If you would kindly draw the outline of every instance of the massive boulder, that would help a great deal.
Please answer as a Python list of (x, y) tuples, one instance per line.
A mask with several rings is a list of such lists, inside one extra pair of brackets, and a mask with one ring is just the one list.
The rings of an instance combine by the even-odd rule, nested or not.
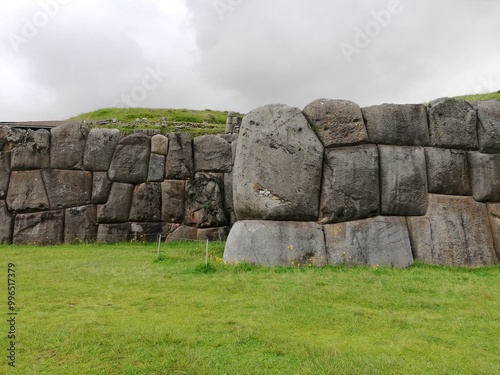
[(299, 109), (278, 104), (256, 108), (244, 117), (238, 141), (237, 152), (233, 173), (234, 183), (234, 209), (239, 220), (249, 220), (253, 219), (272, 220), (313, 221), (318, 220), (318, 210), (322, 171), (323, 152), (324, 148)]
[(92, 171), (108, 171), (115, 149), (121, 137), (121, 132), (117, 129), (96, 129), (91, 130), (89, 134), (84, 155), (84, 169)]
[(194, 138), (193, 142), (194, 150), (194, 160), (195, 172), (230, 172), (232, 168), (232, 154), (231, 145), (225, 140), (218, 136), (212, 135), (207, 135)]
[(38, 130), (36, 131), (28, 130), (24, 132), (24, 136), (20, 139), (12, 150), (12, 157), (11, 166), (12, 170), (24, 170), (48, 168), (50, 165), (50, 133), (46, 130)]
[(147, 182), (163, 182), (165, 175), (165, 156), (159, 154), (151, 153), (150, 157), (148, 173)]
[(150, 183), (146, 183), (134, 186), (133, 196), (129, 218), (130, 221), (149, 222), (159, 222), (161, 218), (161, 184), (157, 182)]
[(51, 153), (51, 168), (56, 169), (83, 169), (83, 159), (85, 151), (86, 143), (89, 132), (89, 128), (82, 123), (70, 123), (51, 129)]
[(476, 103), (479, 123), (478, 129), (479, 151), (485, 153), (500, 153), (500, 100), (489, 100), (487, 101), (480, 101)]
[(487, 206), (488, 208), (489, 218), (493, 237), (497, 260), (500, 261), (500, 204), (488, 204)]
[(435, 148), (425, 148), (425, 153), (427, 165), (428, 183), (429, 192), (437, 194), (454, 195), (462, 195), (464, 196), (472, 194), (467, 157), (467, 153), (462, 150)]
[(107, 202), (112, 183), (107, 176), (107, 172), (94, 172), (93, 175), (92, 196), (91, 201), (92, 204), (103, 204)]
[(430, 102), (428, 105), (429, 125), (431, 145), (438, 147), (469, 149), (478, 149), (477, 126), (477, 117), (476, 112), (472, 105), (465, 100), (452, 98), (441, 98)]
[(10, 164), (11, 154), (8, 152), (0, 152), (0, 199), (4, 199), (7, 194), (7, 190), (9, 185), (10, 173)]
[(92, 173), (87, 171), (55, 170), (42, 170), (42, 176), (45, 186), (51, 209), (57, 209), (70, 207), (87, 205), (91, 203), (92, 183)]
[(56, 211), (51, 211), (36, 213), (20, 214), (16, 215), (13, 234), (13, 244), (27, 244), (50, 245), (60, 244), (63, 243), (64, 237), (64, 210), (60, 210)]
[(424, 149), (421, 147), (397, 146), (379, 146), (380, 164), (381, 196), (381, 214), (390, 215), (408, 216), (415, 215), (423, 215), (426, 213), (428, 201), (428, 194), (426, 164)]
[(355, 145), (368, 142), (368, 137), (360, 107), (355, 103), (345, 100), (323, 99), (318, 99), (308, 104), (302, 111), (311, 124), (316, 130), (318, 136), (325, 148), (343, 146)]
[(65, 210), (64, 235), (64, 242), (69, 243), (88, 242), (92, 242), (96, 240), (98, 226), (96, 214), (96, 207), (92, 205), (87, 206), (73, 207)]
[(335, 265), (360, 266), (392, 266), (402, 268), (407, 267), (413, 264), (412, 250), (406, 222), (404, 217), (386, 217), (378, 216), (373, 218), (329, 225), (324, 226), (328, 264)]
[(119, 223), (128, 221), (134, 188), (134, 185), (119, 183), (113, 183), (111, 189), (108, 199), (106, 203), (97, 207), (97, 217), (99, 223)]
[(447, 196), (431, 194), (429, 201), (429, 208), (426, 216), (407, 218), (415, 259), (429, 264), (451, 266), (466, 266), (470, 267), (489, 266), (497, 263), (486, 205), (476, 202), (470, 197)]
[(97, 236), (97, 242), (102, 243), (115, 243), (126, 242), (130, 240), (131, 230), (131, 224), (127, 222), (126, 223), (112, 224), (99, 224)]
[(162, 201), (162, 221), (169, 223), (182, 223), (184, 218), (185, 206), (185, 197), (186, 181), (182, 180), (166, 180), (161, 183)]
[(135, 133), (124, 138), (119, 142), (115, 150), (108, 172), (108, 177), (111, 181), (116, 182), (135, 184), (146, 182), (148, 176), (150, 153), (150, 138), (142, 133)]
[(41, 170), (35, 170), (31, 171), (12, 171), (6, 202), (9, 209), (15, 213), (39, 211), (44, 210), (48, 210), (50, 206), (46, 191), (41, 174)]
[(327, 264), (326, 258), (324, 234), (321, 225), (311, 222), (287, 222), (265, 221), (237, 221), (232, 229), (226, 243), (223, 259), (226, 263), (248, 262), (268, 266), (323, 266)]
[(319, 220), (323, 224), (328, 223), (362, 219), (377, 215), (379, 211), (380, 196), (379, 187), (379, 159), (378, 150), (375, 145), (363, 145), (350, 147), (331, 149), (326, 150), (324, 164)]
[(403, 105), (397, 104), (383, 104), (362, 108), (363, 113), (370, 142), (377, 144), (402, 145), (415, 146), (425, 146), (429, 145), (429, 139), (427, 113), (425, 107), (419, 104), (407, 104)]
[(169, 143), (168, 153), (166, 158), (165, 171), (165, 179), (176, 180), (185, 180), (193, 177), (194, 171), (193, 151), (192, 138), (190, 134), (186, 133), (172, 133), (168, 135)]
[(12, 243), (12, 232), (13, 228), (14, 220), (13, 216), (8, 212), (7, 207), (4, 201), (0, 201), (0, 244), (8, 244)]
[(500, 154), (485, 154), (477, 152), (468, 152), (468, 160), (472, 186), (472, 195), (476, 201), (485, 202), (500, 202)]
[(151, 137), (151, 151), (152, 153), (164, 156), (168, 155), (169, 140), (167, 136), (161, 134), (157, 134)]

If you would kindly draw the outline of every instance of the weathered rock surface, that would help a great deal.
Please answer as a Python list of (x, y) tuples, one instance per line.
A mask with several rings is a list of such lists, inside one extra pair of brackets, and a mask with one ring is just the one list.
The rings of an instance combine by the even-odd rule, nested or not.
[(91, 172), (85, 171), (55, 170), (42, 170), (42, 176), (45, 186), (51, 209), (57, 209), (70, 207), (87, 205), (91, 203), (92, 183), (92, 176)]
[(428, 199), (428, 193), (425, 153), (423, 147), (395, 146), (379, 146), (380, 166), (381, 194), (381, 214), (405, 216), (420, 215), (425, 215), (427, 209)]
[(360, 107), (356, 104), (350, 101), (345, 100), (323, 99), (318, 99), (307, 105), (303, 110), (304, 115), (315, 128), (318, 136), (325, 148), (342, 146), (355, 145), (368, 142), (368, 137)]
[(467, 153), (461, 150), (434, 148), (425, 148), (425, 152), (427, 165), (428, 183), (429, 192), (438, 194), (453, 195), (470, 195), (472, 194), (467, 157)]
[(260, 107), (250, 112), (244, 117), (238, 141), (237, 154), (233, 171), (234, 187), (233, 191), (235, 213), (240, 220), (250, 220), (254, 219), (269, 220), (317, 221), (318, 217), (318, 209), (322, 172), (323, 146), (309, 125), (306, 119), (299, 109), (279, 104)]
[(161, 219), (161, 184), (156, 182), (146, 183), (134, 186), (134, 188), (129, 220), (131, 221), (148, 222), (159, 222)]
[(0, 126), (0, 152), (3, 151), (7, 151), (7, 139), (9, 131), (9, 127), (5, 126)]
[(50, 211), (38, 213), (18, 214), (15, 219), (13, 238), (13, 244), (27, 244), (50, 245), (60, 244), (63, 243), (64, 237), (64, 210), (60, 210), (56, 211)]
[(64, 235), (64, 242), (67, 243), (90, 242), (96, 241), (97, 231), (98, 227), (96, 213), (96, 207), (92, 205), (86, 205), (88, 206), (73, 207), (65, 210)]
[(126, 242), (130, 240), (131, 224), (129, 223), (122, 223), (118, 224), (99, 224), (97, 238), (97, 242), (102, 243), (113, 243)]
[(432, 146), (467, 149), (478, 149), (477, 126), (477, 117), (476, 112), (470, 103), (462, 99), (448, 98), (442, 98), (432, 101), (428, 104), (429, 124), (430, 137)]
[(182, 225), (177, 228), (167, 237), (166, 241), (170, 242), (185, 241), (193, 241), (197, 240), (198, 235), (198, 231), (197, 228), (190, 227)]
[(50, 133), (46, 130), (36, 130), (38, 131), (28, 130), (24, 131), (24, 135), (12, 150), (12, 157), (11, 166), (12, 170), (24, 170), (48, 168), (50, 165)]
[(184, 225), (200, 228), (219, 227), (228, 225), (228, 217), (224, 205), (224, 185), (221, 179), (208, 175), (199, 175), (195, 179), (186, 181)]
[(360, 266), (392, 266), (400, 268), (404, 268), (413, 264), (412, 250), (406, 222), (404, 217), (379, 217), (324, 226), (328, 264), (337, 265)]
[(8, 212), (7, 207), (4, 201), (0, 201), (0, 244), (12, 244), (12, 232), (13, 228), (14, 220), (13, 216)]
[(158, 242), (158, 235), (164, 236), (165, 229), (166, 225), (169, 229), (171, 224), (167, 224), (159, 222), (131, 222), (131, 238), (133, 241), (148, 242)]
[(437, 195), (430, 195), (429, 208), (426, 216), (407, 218), (415, 259), (430, 264), (450, 266), (463, 266), (474, 267), (494, 265), (497, 261), (491, 233), (487, 209), (486, 205), (476, 202), (470, 197), (464, 197)]
[(140, 133), (135, 133), (124, 138), (120, 141), (115, 150), (108, 172), (108, 177), (111, 181), (134, 184), (138, 184), (146, 181), (148, 176), (150, 153), (150, 137)]
[(322, 192), (321, 191), (319, 220), (321, 224), (354, 220), (375, 216), (379, 213), (380, 202), (379, 181), (379, 158), (377, 146), (373, 145), (362, 145), (350, 147), (331, 149), (326, 149), (324, 162)]
[(83, 169), (83, 159), (85, 151), (86, 143), (89, 132), (89, 128), (85, 125), (81, 123), (69, 123), (71, 124), (62, 125), (51, 129), (51, 168), (56, 169)]
[(157, 154), (152, 153), (150, 156), (148, 175), (147, 182), (161, 182), (164, 180), (165, 168), (165, 156)]
[(493, 238), (497, 261), (500, 261), (500, 204), (487, 204), (488, 209), (489, 217)]
[(419, 104), (407, 104), (403, 105), (397, 104), (383, 104), (362, 108), (362, 110), (370, 142), (377, 144), (401, 145), (416, 146), (424, 146), (429, 145), (429, 139), (427, 113), (425, 107)]
[(496, 154), (485, 154), (477, 152), (468, 152), (468, 159), (472, 188), (472, 195), (476, 201), (485, 202), (500, 202), (500, 155)]
[(12, 211), (17, 213), (48, 210), (50, 206), (41, 174), (40, 170), (34, 170), (32, 171), (14, 171), (12, 172), (6, 201), (8, 208)]
[(84, 155), (84, 169), (91, 171), (108, 171), (115, 149), (121, 138), (120, 130), (116, 129), (95, 129), (90, 130)]
[(10, 173), (10, 161), (11, 157), (10, 156), (11, 154), (7, 152), (0, 152), (0, 199), (4, 199), (7, 194), (7, 190), (9, 185)]
[(103, 204), (107, 202), (112, 183), (107, 176), (107, 172), (93, 172), (93, 178), (92, 197), (91, 202), (94, 204)]
[(161, 134), (158, 134), (151, 137), (151, 152), (159, 155), (166, 156), (168, 153), (169, 140), (168, 137)]
[(232, 169), (232, 154), (231, 145), (225, 140), (220, 137), (213, 135), (207, 135), (194, 138), (193, 142), (194, 152), (194, 158), (195, 172), (230, 172)]
[(182, 223), (183, 221), (185, 209), (185, 195), (186, 181), (182, 180), (166, 180), (161, 183), (162, 199), (162, 221), (169, 223)]
[(128, 221), (134, 188), (134, 185), (119, 183), (114, 183), (113, 182), (108, 200), (105, 204), (97, 206), (97, 217), (99, 223), (119, 223)]
[(323, 230), (322, 226), (316, 223), (310, 222), (244, 221), (238, 221), (232, 228), (226, 243), (223, 260), (228, 263), (240, 262), (245, 261), (267, 266), (307, 266), (311, 265), (318, 266), (323, 266), (327, 264)]
[(197, 240), (200, 241), (208, 241), (212, 242), (216, 241), (220, 242), (222, 241), (226, 241), (229, 233), (230, 229), (229, 227), (221, 227), (217, 228), (198, 229), (197, 234)]
[(191, 178), (194, 173), (193, 148), (191, 135), (187, 133), (174, 133), (168, 135), (169, 141), (169, 147), (166, 162), (165, 179), (178, 180), (185, 180)]
[(225, 209), (228, 211), (234, 211), (233, 198), (233, 173), (227, 173), (225, 174), (224, 175), (224, 191), (225, 205)]
[(477, 107), (477, 113), (479, 122), (478, 129), (479, 151), (485, 153), (500, 153), (500, 101), (496, 100), (490, 100), (486, 101), (480, 101), (476, 103)]

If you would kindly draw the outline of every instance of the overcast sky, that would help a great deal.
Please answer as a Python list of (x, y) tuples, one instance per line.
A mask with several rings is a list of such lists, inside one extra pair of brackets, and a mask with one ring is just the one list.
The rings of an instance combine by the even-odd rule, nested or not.
[(399, 103), (425, 102), (439, 97), (500, 90), (500, 1), (492, 0), (140, 0), (0, 0), (0, 121), (43, 120), (60, 120), (88, 111), (112, 106), (233, 110), (245, 112), (264, 104), (282, 103), (302, 108), (317, 98), (349, 99), (363, 106), (388, 102)]

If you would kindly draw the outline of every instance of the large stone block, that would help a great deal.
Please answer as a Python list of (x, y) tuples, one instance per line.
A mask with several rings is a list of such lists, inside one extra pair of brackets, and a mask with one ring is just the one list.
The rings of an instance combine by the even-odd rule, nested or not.
[(166, 156), (168, 153), (169, 140), (167, 136), (160, 134), (158, 134), (151, 137), (151, 152), (155, 154), (160, 154), (158, 155)]
[(450, 266), (466, 266), (475, 267), (492, 265), (497, 263), (486, 205), (474, 201), (472, 197), (465, 197), (438, 195), (430, 195), (428, 213), (422, 217), (407, 217), (415, 259), (430, 264)]
[(232, 169), (232, 154), (231, 145), (225, 140), (218, 136), (212, 135), (207, 135), (194, 138), (193, 142), (194, 152), (194, 158), (195, 172), (230, 172)]
[(202, 228), (226, 226), (229, 222), (227, 213), (224, 206), (224, 188), (223, 181), (215, 176), (208, 175), (197, 175), (196, 179), (186, 181), (185, 207), (184, 224), (193, 227)]
[(493, 237), (494, 245), (495, 248), (497, 261), (500, 261), (500, 204), (487, 204), (489, 216), (490, 224)]
[(355, 103), (345, 100), (323, 99), (319, 99), (310, 103), (303, 109), (303, 113), (317, 132), (318, 136), (325, 148), (342, 146), (355, 145), (368, 142), (368, 137), (360, 107)]
[(234, 206), (237, 217), (241, 220), (275, 220), (316, 221), (318, 217), (319, 200), (322, 172), (323, 153), (324, 147), (299, 109), (278, 104), (256, 108), (244, 117), (238, 141), (237, 154), (233, 171), (234, 187)]
[(224, 174), (224, 190), (225, 206), (226, 210), (231, 211), (235, 210), (234, 209), (233, 200), (233, 173), (228, 173)]
[(131, 241), (150, 242), (157, 242), (159, 236), (164, 236), (165, 228), (166, 226), (170, 228), (170, 224), (167, 224), (159, 222), (131, 222)]
[(6, 202), (10, 210), (17, 213), (24, 212), (40, 211), (49, 209), (49, 202), (41, 174), (40, 170), (35, 170), (31, 171), (14, 171), (11, 174)]
[(8, 212), (7, 207), (4, 201), (0, 201), (0, 244), (11, 244), (12, 242), (13, 229), (14, 219), (12, 215)]
[(70, 123), (51, 129), (51, 168), (56, 169), (83, 169), (83, 159), (85, 151), (86, 143), (89, 132), (89, 128), (82, 123)]
[(135, 184), (141, 183), (147, 180), (149, 168), (150, 150), (150, 137), (140, 133), (135, 133), (124, 138), (120, 141), (115, 150), (108, 173), (108, 177), (111, 181), (116, 182)]
[(187, 133), (173, 133), (168, 134), (169, 142), (169, 147), (166, 162), (165, 179), (178, 180), (185, 180), (191, 178), (194, 173), (193, 148), (191, 135)]
[(428, 201), (428, 194), (426, 164), (424, 149), (420, 147), (398, 146), (379, 146), (380, 164), (381, 196), (381, 214), (405, 216), (422, 215), (426, 213)]
[(127, 222), (128, 223), (112, 224), (99, 224), (97, 238), (97, 242), (102, 243), (115, 243), (126, 242), (130, 240), (131, 230), (131, 224)]
[(322, 226), (316, 223), (308, 222), (244, 221), (238, 221), (232, 228), (226, 243), (223, 260), (228, 263), (244, 261), (267, 266), (307, 266), (311, 265), (318, 266), (323, 266), (327, 264), (324, 235)]
[(151, 153), (150, 157), (148, 175), (147, 182), (161, 182), (164, 180), (165, 170), (165, 156), (157, 154)]
[(476, 201), (485, 202), (500, 202), (500, 154), (485, 154), (477, 152), (468, 152), (468, 159), (472, 189), (472, 195)]
[(426, 148), (425, 151), (427, 165), (428, 185), (429, 192), (438, 194), (453, 195), (472, 195), (471, 185), (469, 175), (469, 171), (466, 152), (461, 150), (434, 148)]
[(197, 236), (197, 240), (199, 241), (220, 242), (225, 241), (227, 240), (230, 229), (229, 227), (220, 227), (216, 228), (198, 229)]
[(400, 268), (408, 267), (413, 264), (412, 250), (406, 222), (404, 217), (385, 217), (380, 216), (373, 218), (329, 225), (324, 226), (328, 264), (337, 265), (362, 266), (392, 266)]
[(132, 201), (129, 218), (130, 221), (147, 222), (159, 222), (161, 219), (161, 184), (156, 182), (146, 183), (134, 186), (134, 188)]
[(103, 204), (107, 202), (112, 184), (112, 183), (107, 176), (107, 172), (94, 172), (93, 175), (92, 198), (91, 200), (92, 204)]
[(420, 104), (383, 104), (362, 108), (370, 143), (380, 144), (418, 146), (425, 146), (429, 144), (428, 122), (426, 108)]
[(50, 211), (39, 213), (17, 214), (15, 220), (13, 238), (13, 244), (27, 244), (50, 245), (60, 244), (63, 243), (64, 235), (64, 210), (60, 210), (56, 211)]
[(134, 188), (134, 185), (119, 183), (113, 183), (111, 188), (109, 197), (106, 203), (97, 207), (97, 217), (99, 223), (119, 223), (128, 221)]
[(162, 199), (162, 221), (169, 223), (182, 223), (184, 219), (185, 205), (185, 195), (186, 181), (182, 180), (166, 180), (161, 183)]
[(7, 146), (8, 142), (7, 139), (9, 131), (10, 128), (7, 126), (0, 126), (0, 152), (3, 151), (7, 151)]
[(11, 166), (12, 170), (24, 170), (48, 168), (50, 165), (50, 133), (46, 130), (38, 130), (36, 131), (28, 130), (24, 132), (24, 136), (15, 146), (12, 150), (12, 157)]
[(108, 171), (115, 149), (121, 138), (121, 132), (117, 129), (101, 129), (95, 128), (90, 131), (88, 138), (84, 155), (84, 169), (92, 171)]
[(479, 123), (478, 129), (479, 151), (485, 153), (500, 153), (500, 100), (489, 100), (487, 101), (480, 101), (476, 103), (477, 107), (477, 112)]
[(476, 112), (470, 103), (462, 99), (448, 98), (442, 98), (432, 101), (428, 104), (429, 124), (430, 137), (432, 146), (463, 149), (478, 149), (477, 124), (477, 117)]
[(42, 170), (42, 176), (48, 196), (50, 207), (52, 209), (57, 209), (70, 207), (87, 205), (91, 203), (92, 183), (92, 173), (87, 171), (52, 170)]
[(96, 212), (96, 207), (92, 205), (84, 206), (69, 208), (65, 210), (64, 237), (64, 242), (67, 243), (90, 242), (96, 241), (97, 231), (98, 228)]
[(11, 154), (8, 152), (0, 152), (0, 199), (4, 199), (6, 197), (9, 184), (10, 176), (10, 164)]
[(377, 146), (373, 145), (362, 145), (350, 147), (331, 149), (327, 149), (325, 153), (319, 220), (322, 224), (354, 220), (375, 216), (379, 213), (380, 202), (379, 181), (379, 158)]
[(198, 233), (198, 229), (193, 227), (190, 227), (182, 225), (183, 226), (178, 226), (172, 233), (167, 236), (166, 241), (171, 242), (194, 241), (198, 240), (197, 239)]

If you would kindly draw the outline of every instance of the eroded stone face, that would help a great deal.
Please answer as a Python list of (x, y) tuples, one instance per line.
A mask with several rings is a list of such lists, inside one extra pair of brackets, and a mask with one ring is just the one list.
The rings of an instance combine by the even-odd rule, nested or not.
[(239, 220), (275, 220), (316, 221), (318, 217), (319, 198), (322, 174), (323, 146), (309, 125), (306, 119), (299, 109), (277, 104), (258, 108), (245, 116), (241, 127), (233, 173), (234, 210)]
[(142, 133), (137, 133), (126, 137), (121, 140), (116, 147), (108, 173), (108, 177), (111, 181), (124, 183), (135, 184), (146, 182), (148, 176), (150, 156), (150, 138)]
[(12, 159), (11, 168), (14, 170), (24, 170), (48, 168), (50, 165), (50, 133), (46, 130), (39, 130), (35, 131), (31, 130), (23, 130), (24, 136), (17, 140), (15, 147), (12, 150)]
[(231, 145), (225, 140), (220, 137), (213, 135), (208, 135), (204, 136), (195, 137), (193, 143), (194, 149), (194, 158), (195, 172), (230, 172), (232, 168), (232, 154)]
[(56, 127), (51, 130), (51, 144), (50, 146), (51, 168), (56, 169), (83, 169), (83, 161), (89, 129), (87, 126), (81, 123), (71, 123)]
[(12, 171), (9, 183), (9, 187), (6, 202), (9, 210), (16, 213), (40, 211), (48, 210), (50, 207), (46, 191), (40, 170), (34, 170), (30, 171)]
[(192, 178), (194, 174), (193, 147), (191, 134), (186, 133), (174, 133), (168, 135), (169, 143), (168, 153), (166, 157), (165, 172), (165, 179), (172, 180), (186, 180)]
[(51, 170), (42, 170), (42, 176), (48, 196), (50, 207), (52, 209), (57, 209), (70, 207), (87, 205), (91, 203), (92, 183), (92, 176), (91, 172), (85, 171)]
[(472, 194), (467, 157), (467, 153), (463, 150), (434, 148), (425, 148), (425, 152), (427, 165), (428, 183), (428, 188), (430, 193), (450, 195), (462, 195), (464, 196)]
[(115, 149), (121, 138), (120, 130), (116, 129), (92, 129), (89, 134), (84, 155), (84, 166), (86, 170), (93, 171), (108, 171)]
[(480, 101), (476, 103), (477, 107), (478, 121), (479, 119), (478, 129), (479, 151), (485, 153), (500, 153), (500, 101), (496, 100), (490, 100), (486, 101)]
[(50, 245), (60, 244), (63, 243), (64, 237), (64, 210), (60, 210), (56, 211), (51, 211), (35, 213), (20, 214), (16, 215), (13, 236), (13, 244), (27, 244)]

